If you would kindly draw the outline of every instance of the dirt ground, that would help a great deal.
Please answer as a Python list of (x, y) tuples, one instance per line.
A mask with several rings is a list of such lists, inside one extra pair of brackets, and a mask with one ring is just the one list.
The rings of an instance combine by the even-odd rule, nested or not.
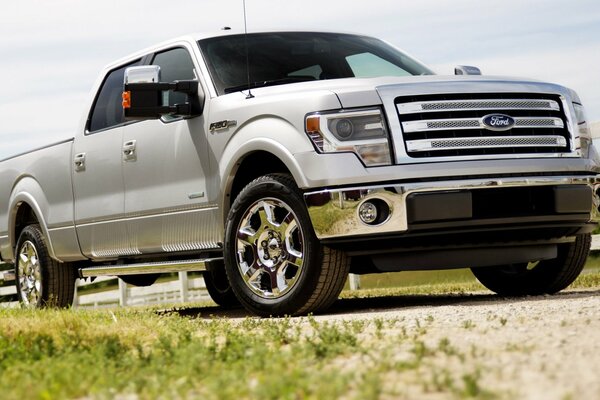
[(463, 353), (470, 354), (467, 362), (455, 362), (451, 358), (438, 360), (454, 373), (473, 372), (475, 366), (481, 387), (487, 388), (505, 398), (542, 399), (600, 399), (600, 290), (566, 292), (553, 296), (544, 296), (519, 299), (512, 298), (504, 299), (489, 295), (417, 297), (411, 298), (394, 298), (389, 306), (385, 304), (386, 298), (341, 301), (332, 309), (337, 314), (317, 316), (317, 320), (382, 319), (400, 318), (408, 324), (425, 326), (426, 331), (421, 337), (428, 347), (434, 347), (443, 340), (448, 340), (451, 345)]

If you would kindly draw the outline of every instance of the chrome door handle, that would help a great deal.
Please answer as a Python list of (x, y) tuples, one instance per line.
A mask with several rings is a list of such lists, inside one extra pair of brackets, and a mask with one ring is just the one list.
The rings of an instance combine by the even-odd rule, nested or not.
[(126, 141), (123, 145), (123, 160), (126, 161), (135, 161), (137, 157), (136, 156), (136, 143), (135, 139), (127, 142)]
[(85, 161), (86, 153), (80, 153), (76, 155), (75, 154), (74, 160), (75, 172), (80, 172), (85, 170)]

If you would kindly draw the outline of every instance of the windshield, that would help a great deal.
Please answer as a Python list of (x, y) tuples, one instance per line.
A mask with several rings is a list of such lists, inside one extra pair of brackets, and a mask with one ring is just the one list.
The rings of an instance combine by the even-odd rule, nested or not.
[[(304, 81), (358, 77), (429, 75), (434, 74), (431, 70), (394, 48), (375, 38), (344, 34), (296, 32), (248, 34), (247, 39), (243, 34), (205, 39), (199, 41), (199, 45), (205, 59), (219, 95), (251, 88)], [(246, 65), (246, 54), (248, 53), (250, 81)]]

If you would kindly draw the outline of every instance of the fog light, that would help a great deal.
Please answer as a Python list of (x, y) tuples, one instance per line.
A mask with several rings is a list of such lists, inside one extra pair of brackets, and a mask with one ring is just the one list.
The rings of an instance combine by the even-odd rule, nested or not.
[(360, 205), (358, 212), (360, 218), (363, 223), (369, 224), (373, 224), (377, 219), (378, 213), (376, 205), (368, 201), (367, 201)]

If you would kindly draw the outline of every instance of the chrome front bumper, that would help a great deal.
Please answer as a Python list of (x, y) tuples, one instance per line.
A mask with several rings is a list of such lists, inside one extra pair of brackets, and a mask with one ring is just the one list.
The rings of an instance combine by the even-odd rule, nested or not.
[[(304, 195), (310, 217), (316, 234), (319, 239), (326, 239), (368, 235), (401, 233), (407, 231), (409, 227), (409, 219), (407, 209), (407, 198), (413, 193), (457, 193), (481, 189), (544, 186), (552, 186), (585, 185), (591, 189), (592, 197), (589, 222), (600, 222), (600, 214), (598, 210), (600, 202), (597, 192), (600, 187), (600, 175), (575, 177), (564, 176), (550, 177), (525, 177), (490, 179), (482, 179), (413, 183), (402, 183), (373, 186), (364, 186), (336, 189), (330, 189), (308, 192)], [(359, 207), (365, 202), (374, 200), (378, 203), (384, 202), (389, 209), (389, 215), (383, 220), (374, 225), (370, 225), (361, 221), (358, 212)]]

